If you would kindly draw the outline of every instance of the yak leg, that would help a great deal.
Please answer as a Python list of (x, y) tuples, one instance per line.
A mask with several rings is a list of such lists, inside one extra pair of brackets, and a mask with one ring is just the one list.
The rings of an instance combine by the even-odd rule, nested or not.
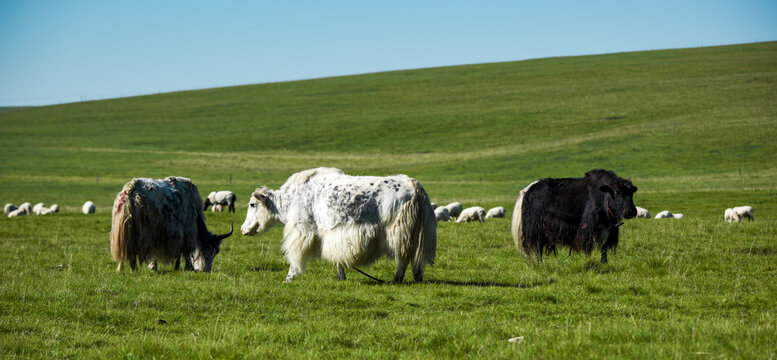
[(293, 264), (289, 267), (289, 271), (284, 281), (286, 283), (290, 283), (295, 277), (303, 272), (303, 270), (300, 266)]
[(190, 255), (185, 255), (184, 258), (185, 263), (184, 268), (185, 271), (194, 271), (194, 269)]
[(402, 283), (405, 276), (406, 269), (408, 265), (409, 261), (401, 257), (398, 260), (398, 264), (397, 271), (394, 278), (392, 282), (395, 284), (399, 284)]
[(414, 261), (413, 266), (413, 273), (414, 281), (417, 282), (423, 282), (424, 267), (424, 263), (420, 263), (416, 264)]
[(180, 255), (176, 260), (174, 266), (174, 270), (179, 270), (180, 266)]
[(345, 280), (346, 278), (345, 270), (343, 266), (342, 265), (338, 265), (337, 268), (337, 280)]
[(119, 262), (119, 263), (116, 270), (117, 272), (121, 272), (121, 271), (123, 268), (123, 262)]
[(130, 261), (130, 268), (133, 273), (136, 270), (137, 266), (136, 258), (132, 258)]
[(606, 263), (608, 262), (607, 253), (607, 249), (603, 248), (601, 251), (601, 263)]

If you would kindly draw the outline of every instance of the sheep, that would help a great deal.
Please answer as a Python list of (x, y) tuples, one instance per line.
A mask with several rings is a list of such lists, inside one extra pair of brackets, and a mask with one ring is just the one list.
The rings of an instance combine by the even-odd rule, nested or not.
[(28, 214), (25, 208), (17, 208), (17, 209), (10, 211), (7, 215), (8, 219), (9, 218), (26, 215)]
[(747, 218), (748, 218), (748, 221), (754, 221), (753, 213), (754, 209), (750, 206), (737, 206), (739, 207), (734, 207), (733, 210), (737, 215), (740, 219)]
[(459, 216), (463, 208), (461, 203), (457, 202), (453, 202), (445, 206), (448, 208), (449, 213), (452, 219), (458, 216)]
[(447, 208), (445, 207), (439, 207), (434, 210), (437, 222), (438, 221), (446, 221), (446, 222), (451, 220), (450, 214)]
[(731, 208), (727, 208), (724, 212), (724, 220), (729, 223), (734, 222), (741, 222), (741, 219), (737, 213)]
[(504, 218), (506, 213), (506, 209), (503, 207), (494, 207), (488, 211), (485, 217), (486, 218)]
[(14, 204), (8, 203), (7, 203), (4, 208), (4, 213), (7, 214), (19, 208)]
[(476, 220), (483, 223), (486, 214), (484, 208), (480, 207), (471, 207), (461, 211), (460, 215), (456, 221), (456, 223), (460, 223), (474, 221)]
[(646, 209), (638, 206), (636, 207), (637, 211), (637, 218), (651, 218), (651, 216), (650, 212)]
[(32, 213), (32, 207), (30, 203), (29, 202), (25, 202), (20, 205), (19, 204), (19, 209), (23, 209), (23, 210), (25, 214), (29, 214)]
[(54, 213), (58, 213), (59, 211), (59, 206), (57, 204), (53, 204), (52, 206), (51, 204), (50, 210)]
[(91, 201), (86, 201), (82, 206), (82, 210), (83, 214), (91, 214), (95, 213), (96, 209), (95, 204)]
[(655, 217), (655, 219), (672, 218), (674, 217), (672, 213), (666, 210), (659, 212)]
[(36, 203), (32, 208), (32, 213), (36, 215), (40, 215), (41, 210), (44, 208), (44, 204), (42, 203)]
[(685, 217), (684, 216), (682, 213), (675, 213), (677, 214), (673, 214), (673, 218), (677, 219), (681, 219)]

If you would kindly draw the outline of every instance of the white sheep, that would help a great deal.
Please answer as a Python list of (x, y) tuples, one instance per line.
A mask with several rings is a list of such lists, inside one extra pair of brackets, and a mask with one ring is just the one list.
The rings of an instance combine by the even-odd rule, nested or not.
[(495, 207), (489, 210), (486, 214), (485, 218), (504, 218), (506, 213), (506, 209), (505, 208), (500, 206), (501, 207)]
[(724, 212), (724, 220), (729, 223), (734, 222), (741, 222), (741, 219), (737, 214), (732, 208), (727, 208)]
[(8, 218), (20, 216), (27, 215), (28, 213), (25, 208), (17, 208), (17, 209), (10, 211), (7, 215)]
[(95, 204), (91, 201), (86, 201), (82, 206), (82, 212), (85, 214), (91, 214), (95, 213), (96, 209)]
[(59, 211), (59, 206), (57, 204), (53, 204), (52, 206), (51, 204), (50, 210), (54, 213), (58, 213)]
[(677, 219), (681, 219), (685, 217), (684, 216), (682, 213), (675, 213), (677, 214), (673, 214), (673, 218)]
[(474, 221), (476, 220), (483, 223), (486, 214), (484, 208), (480, 207), (471, 207), (466, 209), (462, 210), (456, 222), (456, 223), (460, 223)]
[(453, 202), (445, 206), (448, 210), (451, 217), (452, 218), (459, 216), (462, 211), (463, 208), (461, 203), (457, 202)]
[(44, 204), (42, 203), (36, 203), (32, 208), (32, 213), (36, 215), (40, 215), (41, 211), (44, 207)]
[(7, 203), (4, 208), (4, 213), (7, 214), (19, 208), (17, 207), (19, 206), (14, 205), (16, 204)]
[(23, 209), (24, 213), (24, 214), (28, 214), (32, 213), (32, 207), (31, 203), (27, 202), (25, 202), (20, 205), (19, 204), (19, 209)]
[(636, 206), (637, 212), (637, 217), (640, 218), (651, 218), (651, 214), (650, 213), (647, 209), (640, 207)]
[(659, 212), (655, 217), (655, 219), (670, 218), (674, 218), (673, 214), (670, 212), (666, 210)]
[(451, 220), (450, 214), (447, 208), (448, 207), (438, 207), (433, 211), (435, 212), (435, 216), (437, 221), (446, 221), (446, 222)]
[(746, 218), (750, 221), (754, 221), (754, 218), (753, 213), (754, 209), (750, 206), (737, 206), (739, 207), (734, 207), (733, 210), (737, 215), (740, 219), (740, 220)]

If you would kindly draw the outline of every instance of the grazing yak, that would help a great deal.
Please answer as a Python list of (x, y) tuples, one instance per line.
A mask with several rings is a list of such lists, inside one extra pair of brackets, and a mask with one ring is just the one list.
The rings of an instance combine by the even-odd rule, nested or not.
[(474, 221), (478, 221), (483, 223), (486, 215), (485, 209), (481, 207), (472, 207), (462, 210), (458, 218), (457, 217), (456, 223), (460, 223)]
[(219, 191), (217, 192), (211, 192), (207, 197), (204, 202), (203, 206), (203, 210), (207, 210), (208, 206), (213, 205), (220, 205), (220, 208), (224, 206), (228, 206), (228, 212), (235, 212), (235, 204), (236, 198), (235, 194), (231, 191)]
[(345, 280), (345, 269), (372, 263), (385, 254), (394, 257), (399, 264), (393, 282), (402, 283), (408, 263), (412, 263), (412, 271), (415, 281), (422, 282), (425, 265), (432, 265), (435, 257), (437, 237), (435, 215), (425, 190), (417, 180), (404, 175), (384, 177), (364, 176), (350, 176), (335, 168), (317, 168), (302, 171), (292, 175), (278, 191), (263, 187), (257, 188), (250, 198), (245, 221), (241, 227), (241, 232), (245, 235), (259, 234), (280, 223), (285, 224), (282, 248), (291, 266), (284, 282), (290, 282), (305, 270), (305, 263), (310, 259), (321, 257), (333, 263), (337, 269), (337, 279)]
[(437, 221), (443, 221), (447, 222), (451, 220), (450, 214), (447, 208), (445, 207), (439, 207), (435, 209), (434, 210), (435, 216)]
[(506, 213), (506, 209), (505, 208), (500, 206), (501, 207), (495, 207), (490, 209), (486, 214), (485, 218), (504, 218)]
[(95, 204), (91, 201), (86, 201), (82, 206), (82, 210), (83, 214), (91, 214), (95, 213), (96, 209), (96, 208)]
[(567, 246), (574, 250), (589, 253), (596, 247), (601, 250), (601, 262), (606, 263), (608, 250), (615, 250), (618, 243), (619, 227), (624, 219), (635, 218), (637, 211), (633, 203), (633, 194), (638, 190), (630, 181), (619, 177), (612, 171), (599, 169), (588, 171), (583, 178), (544, 178), (532, 183), (521, 191), (517, 199), (512, 220), (512, 233), (517, 249), (522, 249), (528, 255), (535, 254), (541, 261), (543, 253), (555, 252), (557, 246)]
[(185, 270), (211, 271), (215, 255), (218, 254), (221, 241), (231, 235), (232, 231), (223, 235), (215, 235), (209, 232), (206, 226), (201, 199), (196, 186), (189, 179), (180, 177), (168, 177), (162, 180), (143, 178), (136, 178), (127, 183), (117, 195), (113, 204), (111, 236), (111, 250), (114, 260), (118, 262), (117, 272), (122, 270), (124, 262), (128, 261), (132, 270), (136, 270), (136, 262), (148, 262), (151, 270), (155, 269), (158, 261), (166, 263), (175, 262), (175, 269), (179, 268), (181, 255), (185, 259)]
[(455, 218), (459, 216), (463, 208), (462, 204), (458, 202), (453, 202), (445, 206), (449, 210), (449, 214), (451, 218)]

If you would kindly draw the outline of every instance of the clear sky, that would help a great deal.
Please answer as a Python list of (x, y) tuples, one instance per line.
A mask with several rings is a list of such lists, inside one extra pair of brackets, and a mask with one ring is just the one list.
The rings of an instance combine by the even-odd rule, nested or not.
[(53, 104), (183, 90), (293, 80), (395, 70), (561, 56), (731, 44), (777, 40), (777, 0), (766, 0), (536, 1), (426, 1), (422, 0), (362, 1), (167, 1), (0, 0), (0, 106)]

